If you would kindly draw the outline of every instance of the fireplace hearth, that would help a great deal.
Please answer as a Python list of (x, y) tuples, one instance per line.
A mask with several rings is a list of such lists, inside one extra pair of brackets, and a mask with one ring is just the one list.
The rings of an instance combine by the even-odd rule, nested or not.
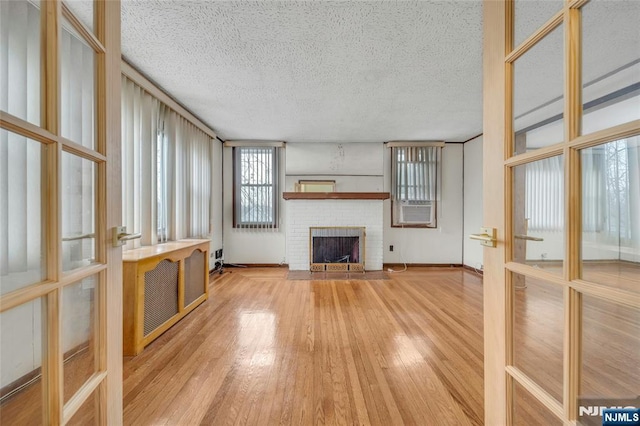
[(310, 227), (310, 271), (334, 271), (338, 272), (351, 271), (364, 271), (364, 267), (365, 227)]

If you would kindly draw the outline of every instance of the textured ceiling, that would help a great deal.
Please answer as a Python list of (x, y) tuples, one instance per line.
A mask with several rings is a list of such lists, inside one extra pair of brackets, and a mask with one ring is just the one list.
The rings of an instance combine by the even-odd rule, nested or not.
[(122, 49), (125, 58), (213, 128), (224, 139), (275, 139), (296, 142), (358, 142), (400, 139), (438, 139), (450, 141), (466, 140), (482, 131), (481, 101), (482, 6), (480, 1), (324, 2), (271, 2), (125, 1), (122, 5)]
[[(479, 0), (421, 1), (358, 1), (254, 2), (122, 0), (122, 47), (125, 58), (208, 124), (224, 139), (273, 139), (294, 142), (355, 142), (418, 139), (465, 140), (482, 131), (481, 55), (482, 51), (482, 4)], [(584, 101), (589, 101), (640, 82), (640, 0), (605, 1), (591, 0), (583, 9), (583, 55)], [(562, 25), (516, 62), (514, 104), (518, 128), (535, 124), (562, 111), (564, 31)], [(562, 0), (520, 0), (515, 3), (515, 38), (518, 45), (562, 7)], [(87, 0), (65, 0), (84, 22), (91, 21), (91, 2)]]

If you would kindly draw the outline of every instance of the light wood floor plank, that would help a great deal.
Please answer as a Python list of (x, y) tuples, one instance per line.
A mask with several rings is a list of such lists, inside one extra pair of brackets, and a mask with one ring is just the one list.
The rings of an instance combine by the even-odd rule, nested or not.
[(144, 350), (138, 357), (124, 359), (125, 424), (189, 425), (193, 424), (238, 425), (292, 424), (371, 425), (431, 424), (478, 425), (482, 423), (482, 284), (478, 275), (455, 268), (419, 268), (391, 276), (391, 280), (352, 280), (318, 281), (288, 280), (286, 268), (231, 269), (211, 283), (209, 300)]

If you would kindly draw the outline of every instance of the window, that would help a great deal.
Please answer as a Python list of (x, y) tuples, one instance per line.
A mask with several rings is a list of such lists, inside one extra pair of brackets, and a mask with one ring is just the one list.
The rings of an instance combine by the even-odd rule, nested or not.
[(278, 228), (278, 147), (233, 147), (234, 163), (234, 228)]
[(168, 241), (169, 227), (169, 219), (168, 180), (168, 140), (163, 130), (159, 130), (157, 134), (156, 147), (156, 198), (157, 204), (156, 209), (156, 216), (157, 240), (159, 243)]
[(425, 227), (436, 228), (436, 211), (438, 195), (438, 169), (441, 153), (441, 147), (431, 146), (393, 146), (392, 151), (392, 226)]
[(211, 135), (200, 128), (156, 98), (127, 76), (122, 75), (122, 191), (123, 223), (129, 233), (140, 233), (142, 238), (131, 240), (124, 246), (125, 250), (186, 238), (209, 238), (213, 233), (212, 222), (213, 213), (211, 194), (214, 176), (214, 154)]

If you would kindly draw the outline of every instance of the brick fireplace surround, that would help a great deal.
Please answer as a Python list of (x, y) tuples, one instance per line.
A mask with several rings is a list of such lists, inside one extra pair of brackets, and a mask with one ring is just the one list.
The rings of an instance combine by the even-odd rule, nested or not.
[(383, 270), (383, 200), (390, 197), (388, 193), (284, 193), (283, 197), (287, 200), (286, 219), (286, 250), (289, 269), (293, 271), (309, 271), (310, 267), (309, 238), (309, 227), (337, 227), (350, 226), (366, 228), (365, 251), (366, 249), (365, 269), (369, 271)]

